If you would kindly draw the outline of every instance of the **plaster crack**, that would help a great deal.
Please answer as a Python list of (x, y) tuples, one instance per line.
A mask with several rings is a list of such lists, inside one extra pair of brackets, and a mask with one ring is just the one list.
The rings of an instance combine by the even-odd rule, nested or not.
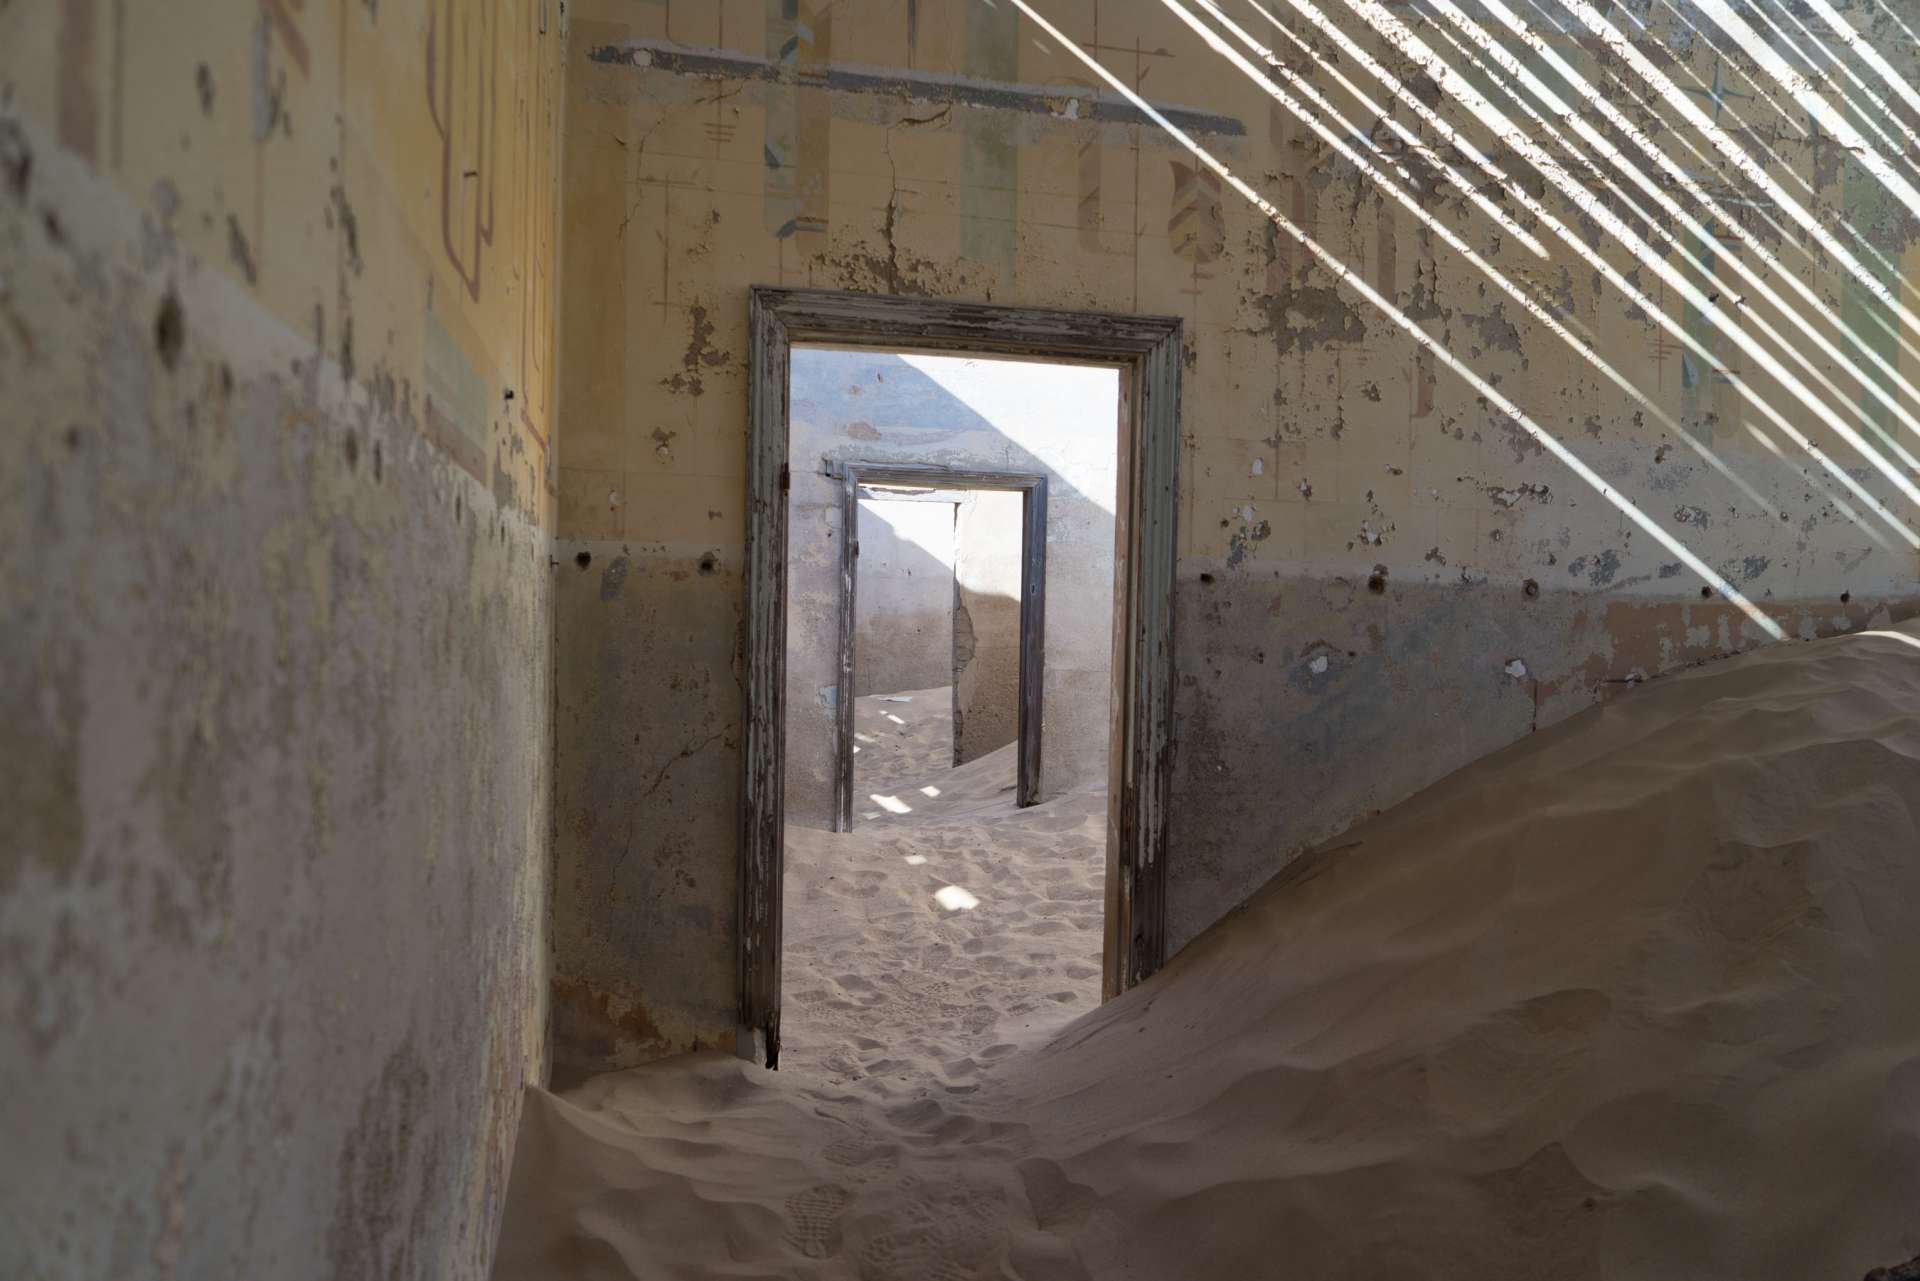
[[(664, 115), (646, 129), (639, 137), (635, 149), (635, 165), (644, 157), (644, 149), (651, 136), (665, 121)], [(644, 194), (634, 201), (621, 221), (616, 231), (616, 240), (623, 240), (625, 231), (644, 201)], [(644, 189), (646, 184), (644, 179), (637, 179), (638, 184)]]
[(887, 247), (887, 284), (889, 293), (899, 293), (900, 269), (896, 232), (900, 193), (897, 163), (891, 148), (893, 132), (897, 129), (945, 123), (951, 118), (952, 106), (950, 102), (939, 111), (924, 117), (903, 117), (887, 127), (883, 134), (883, 147), (890, 169), (890, 191), (883, 224), (883, 233)]
[(631, 853), (634, 828), (637, 812), (663, 785), (674, 766), (707, 748), (724, 735), (725, 730), (719, 730), (696, 742), (688, 742), (660, 766), (649, 785), (637, 796), (629, 807), (627, 828), (620, 855), (614, 865), (611, 880), (617, 886), (621, 870)]
[(883, 145), (890, 169), (890, 193), (886, 208), (883, 229), (887, 250), (887, 284), (889, 293), (898, 293), (899, 273), (898, 248), (895, 235), (899, 198), (899, 191), (897, 165), (891, 149), (893, 126), (883, 134)]
[(724, 735), (725, 730), (719, 730), (696, 742), (691, 742), (685, 745), (662, 765), (656, 773), (653, 780), (646, 790), (640, 794), (638, 800), (643, 801), (651, 797), (664, 783), (670, 771), (679, 761), (689, 758), (709, 746)]

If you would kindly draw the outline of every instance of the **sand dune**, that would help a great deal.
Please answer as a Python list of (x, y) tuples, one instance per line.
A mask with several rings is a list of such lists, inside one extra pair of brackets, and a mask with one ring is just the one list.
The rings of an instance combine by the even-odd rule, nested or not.
[(981, 1070), (975, 1094), (898, 1099), (702, 1054), (598, 1079), (563, 1098), (531, 1092), (501, 1239), (497, 1277), (1138, 1278), (1852, 1278), (1920, 1255), (1920, 626), (1771, 650), (1654, 682), (1459, 773), (1296, 864), (1148, 984)]

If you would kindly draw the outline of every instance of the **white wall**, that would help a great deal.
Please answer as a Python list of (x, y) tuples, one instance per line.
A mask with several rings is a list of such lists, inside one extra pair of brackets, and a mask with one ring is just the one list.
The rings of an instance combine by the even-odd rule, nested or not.
[(859, 503), (857, 580), (855, 598), (855, 692), (857, 696), (946, 687), (953, 679), (955, 503), (946, 501), (864, 499)]
[[(957, 506), (955, 526), (956, 557), (952, 655), (954, 764), (963, 764), (1013, 741), (1018, 734), (1020, 629), (1024, 495), (1010, 491), (973, 491)], [(1069, 633), (1079, 625), (1068, 620)]]

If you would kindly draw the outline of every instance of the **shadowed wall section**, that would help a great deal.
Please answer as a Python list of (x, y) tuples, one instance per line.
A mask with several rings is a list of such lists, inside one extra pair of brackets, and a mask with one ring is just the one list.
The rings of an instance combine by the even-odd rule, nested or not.
[(943, 687), (951, 682), (954, 616), (955, 501), (865, 500), (859, 502), (855, 645), (855, 693), (859, 696)]
[(388, 0), (376, 6), (276, 0), (184, 6), (74, 1), (5, 7), (0, 19), (0, 757), (0, 1272), (9, 1277), (485, 1278), (525, 1083), (545, 1079), (550, 822), (553, 311), (563, 36), (556, 6)]

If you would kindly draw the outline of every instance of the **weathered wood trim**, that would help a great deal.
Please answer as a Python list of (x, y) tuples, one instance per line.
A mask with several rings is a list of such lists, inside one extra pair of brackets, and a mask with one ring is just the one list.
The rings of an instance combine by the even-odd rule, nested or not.
[(777, 311), (755, 290), (749, 298), (749, 434), (745, 548), (747, 605), (744, 666), (742, 819), (738, 895), (740, 1053), (777, 1067), (779, 1046), (784, 818), (785, 641), (789, 474), (787, 440), (790, 341)]
[[(755, 287), (750, 293), (750, 373), (743, 809), (739, 899), (741, 1052), (777, 1065), (779, 1038), (784, 736), (789, 350), (794, 341), (837, 342), (896, 348), (934, 348), (1110, 361), (1127, 366), (1133, 417), (1121, 474), (1126, 478), (1119, 517), (1125, 546), (1116, 598), (1124, 670), (1117, 669), (1120, 738), (1110, 755), (1114, 801), (1109, 822), (1106, 990), (1109, 996), (1148, 977), (1164, 963), (1174, 647), (1174, 574), (1177, 556), (1178, 461), (1182, 327), (1179, 318), (1119, 315), (814, 290)], [(1024, 700), (1022, 721), (1034, 727), (1034, 744), (1022, 743), (1021, 787), (1038, 785), (1038, 693), (1030, 716)], [(1029, 491), (1026, 519), (1044, 547), (1044, 488)], [(1034, 579), (1023, 578), (1023, 610), (1044, 600), (1044, 571)], [(954, 472), (887, 465), (917, 484), (934, 471), (950, 485)], [(842, 706), (850, 717), (851, 674), (843, 671)], [(851, 802), (850, 775), (841, 786), (842, 815)], [(850, 591), (841, 624), (851, 636)]]
[(859, 545), (858, 526), (859, 481), (854, 468), (846, 468), (843, 474), (843, 492), (838, 623), (837, 686), (836, 700), (835, 831), (850, 832), (853, 826), (855, 645)]
[(869, 462), (857, 461), (830, 461), (827, 465), (831, 472), (844, 469), (856, 472), (859, 486), (897, 486), (934, 492), (950, 490), (1002, 489), (1023, 491), (1046, 484), (1047, 477), (1041, 473), (1006, 472), (903, 462)]
[(1103, 883), (1102, 993), (1106, 1000), (1124, 991), (1130, 966), (1130, 932), (1124, 928), (1131, 915), (1132, 891), (1127, 885), (1123, 819), (1133, 812), (1127, 801), (1126, 775), (1131, 768), (1126, 755), (1127, 729), (1131, 717), (1134, 616), (1131, 587), (1134, 581), (1134, 512), (1137, 506), (1136, 482), (1139, 471), (1137, 406), (1141, 373), (1137, 363), (1123, 373), (1120, 383), (1115, 429), (1119, 443), (1115, 491), (1114, 568), (1115, 593), (1110, 648), (1111, 690), (1108, 721), (1109, 767), (1106, 862)]
[[(828, 63), (797, 74), (793, 64), (735, 51), (692, 49), (664, 40), (642, 38), (591, 47), (586, 57), (596, 64), (633, 67), (642, 75), (655, 74), (779, 84), (801, 83), (841, 94), (877, 95), (893, 102), (938, 103), (1057, 116), (1066, 100), (1077, 105), (1079, 119), (1100, 123), (1151, 126), (1160, 122), (1134, 103), (1108, 92), (1081, 85), (1033, 84), (984, 80), (968, 76)], [(1173, 104), (1152, 103), (1157, 116), (1188, 134), (1207, 133), (1228, 137), (1244, 137), (1247, 129), (1239, 118)]]
[(890, 347), (936, 347), (1030, 355), (1138, 359), (1156, 351), (1178, 319), (876, 295), (845, 291), (759, 287), (765, 306), (777, 312), (791, 342), (847, 342)]
[(1039, 803), (1042, 771), (1045, 628), (1045, 604), (1047, 560), (1048, 481), (1043, 475), (1025, 491), (1023, 507), (1024, 522), (1022, 555), (1021, 646), (1018, 681), (1019, 719), (1018, 729), (1016, 807), (1026, 807)]
[(1126, 776), (1119, 781), (1121, 800), (1118, 840), (1109, 840), (1121, 856), (1122, 919), (1118, 936), (1126, 941), (1126, 965), (1118, 980), (1120, 990), (1143, 981), (1166, 962), (1165, 915), (1173, 740), (1174, 600), (1177, 540), (1180, 373), (1183, 351), (1180, 326), (1177, 321), (1140, 364), (1137, 386), (1134, 497), (1130, 525), (1129, 617), (1131, 628), (1125, 724)]
[(836, 721), (835, 813), (836, 831), (853, 830), (854, 729), (853, 724), (855, 607), (858, 505), (866, 485), (901, 484), (943, 491), (986, 490), (1019, 491), (1023, 498), (1020, 620), (1021, 638), (1017, 694), (1019, 727), (1017, 741), (1016, 806), (1031, 806), (1040, 800), (1046, 565), (1047, 476), (1037, 473), (987, 471), (932, 464), (853, 461), (829, 463), (829, 474), (838, 473), (843, 481), (843, 524), (846, 528), (841, 559), (840, 621)]

